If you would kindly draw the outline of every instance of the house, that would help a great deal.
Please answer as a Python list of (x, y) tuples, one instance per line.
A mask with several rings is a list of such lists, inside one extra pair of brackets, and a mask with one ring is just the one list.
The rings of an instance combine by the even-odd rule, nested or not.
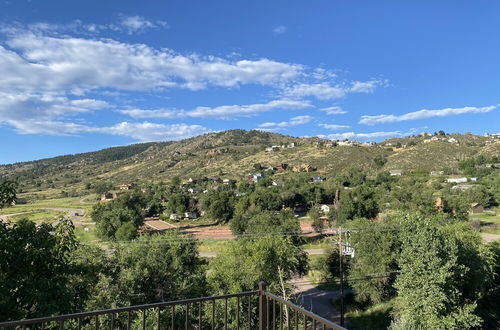
[(276, 169), (278, 172), (282, 172), (286, 171), (287, 167), (288, 169), (288, 164), (286, 163), (283, 163), (279, 164), (277, 167), (276, 165)]
[(328, 214), (330, 211), (334, 206), (333, 204), (324, 204), (320, 206), (321, 211), (325, 214)]
[(373, 142), (369, 141), (371, 142), (365, 142), (360, 145), (367, 147), (368, 146), (375, 146), (376, 144), (377, 143)]
[(432, 171), (431, 170), (430, 175), (443, 175), (444, 173), (444, 171)]
[(451, 143), (458, 144), (458, 140), (455, 139), (455, 138), (451, 138), (447, 140), (450, 144)]
[(272, 184), (274, 186), (283, 186), (284, 184), (284, 182), (282, 181), (273, 181)]
[(429, 140), (433, 141), (437, 141), (440, 139), (438, 137), (434, 136)]
[(260, 173), (257, 173), (252, 175), (252, 180), (253, 182), (257, 182), (265, 177)]
[(198, 214), (195, 212), (185, 212), (184, 214), (184, 218), (187, 219), (196, 219), (198, 218)]
[(280, 149), (280, 146), (274, 145), (270, 147), (265, 148), (267, 149), (264, 149), (268, 152), (276, 151)]
[(482, 204), (478, 203), (472, 203), (469, 212), (470, 214), (474, 214), (483, 213), (484, 211), (484, 206)]
[(223, 179), (222, 182), (223, 184), (228, 185), (232, 182), (231, 181), (230, 179)]
[(401, 176), (402, 174), (402, 170), (394, 169), (396, 170), (390, 170), (389, 172), (391, 177), (392, 176)]
[(324, 180), (324, 178), (320, 176), (315, 176), (312, 178), (312, 182), (317, 183), (323, 182)]
[(461, 177), (463, 178), (449, 178), (445, 181), (448, 183), (466, 183), (468, 181), (466, 177)]
[(14, 205), (27, 204), (27, 199), (25, 198), (16, 198), (12, 203), (12, 205)]
[(181, 220), (181, 218), (178, 214), (174, 213), (172, 213), (169, 218), (170, 220), (177, 221)]
[(451, 189), (454, 190), (458, 190), (456, 189), (463, 191), (476, 187), (478, 185), (468, 184), (457, 184), (459, 185), (452, 186)]
[(423, 142), (425, 143), (429, 143), (433, 141), (430, 139), (424, 139)]
[(107, 194), (102, 194), (100, 198), (101, 201), (108, 201), (116, 199), (119, 196), (115, 193), (105, 193)]
[(423, 132), (419, 133), (419, 136), (423, 137), (428, 136), (432, 136), (432, 134), (427, 132)]
[(192, 187), (194, 188), (189, 188), (188, 191), (189, 193), (193, 194), (197, 193), (201, 191), (201, 189), (196, 187)]
[(133, 184), (131, 183), (126, 183), (128, 184), (124, 184), (120, 185), (119, 189), (122, 190), (129, 190), (133, 189)]
[(477, 182), (477, 177), (472, 177), (468, 179), (470, 180), (469, 181), (473, 182)]
[(288, 148), (292, 148), (296, 147), (296, 143), (294, 142), (292, 142), (288, 144)]

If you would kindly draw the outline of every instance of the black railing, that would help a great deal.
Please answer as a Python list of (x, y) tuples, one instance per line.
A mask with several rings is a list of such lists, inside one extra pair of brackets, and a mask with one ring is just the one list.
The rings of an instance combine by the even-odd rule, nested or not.
[(172, 301), (71, 314), (6, 322), (0, 323), (0, 329), (117, 329), (168, 329), (172, 330), (183, 329), (258, 329), (262, 330), (281, 329), (345, 329), (340, 326), (267, 291), (265, 284), (261, 283), (258, 290), (225, 295)]

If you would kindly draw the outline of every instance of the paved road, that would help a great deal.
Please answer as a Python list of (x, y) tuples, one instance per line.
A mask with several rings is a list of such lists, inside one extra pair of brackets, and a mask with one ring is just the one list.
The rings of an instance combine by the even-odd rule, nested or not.
[(310, 279), (306, 276), (290, 281), (296, 286), (296, 293), (298, 297), (299, 304), (305, 309), (311, 311), (316, 314), (333, 322), (340, 323), (340, 314), (334, 307), (331, 302), (334, 299), (338, 298), (339, 294), (339, 290), (333, 291), (325, 291), (317, 289), (311, 284)]
[[(304, 250), (310, 255), (322, 255), (326, 252), (325, 251), (324, 249), (310, 249), (308, 250)], [(209, 258), (213, 258), (217, 256), (217, 253), (215, 252), (200, 252), (200, 257)]]

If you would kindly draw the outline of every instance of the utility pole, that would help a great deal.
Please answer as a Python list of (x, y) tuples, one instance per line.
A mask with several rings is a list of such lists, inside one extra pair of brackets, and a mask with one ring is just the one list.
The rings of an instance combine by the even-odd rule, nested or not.
[(342, 240), (342, 227), (339, 227), (339, 259), (340, 281), (340, 325), (344, 327), (344, 297), (343, 280), (344, 276), (343, 267), (343, 261)]

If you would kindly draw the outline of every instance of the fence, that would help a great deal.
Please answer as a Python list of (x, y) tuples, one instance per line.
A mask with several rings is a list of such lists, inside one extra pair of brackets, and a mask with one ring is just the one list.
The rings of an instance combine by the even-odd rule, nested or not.
[(194, 329), (198, 330), (205, 329), (258, 329), (263, 330), (288, 329), (345, 329), (340, 326), (267, 291), (265, 284), (261, 283), (258, 290), (224, 295), (172, 301), (79, 313), (0, 323), (0, 329), (108, 329), (156, 329), (161, 330)]

